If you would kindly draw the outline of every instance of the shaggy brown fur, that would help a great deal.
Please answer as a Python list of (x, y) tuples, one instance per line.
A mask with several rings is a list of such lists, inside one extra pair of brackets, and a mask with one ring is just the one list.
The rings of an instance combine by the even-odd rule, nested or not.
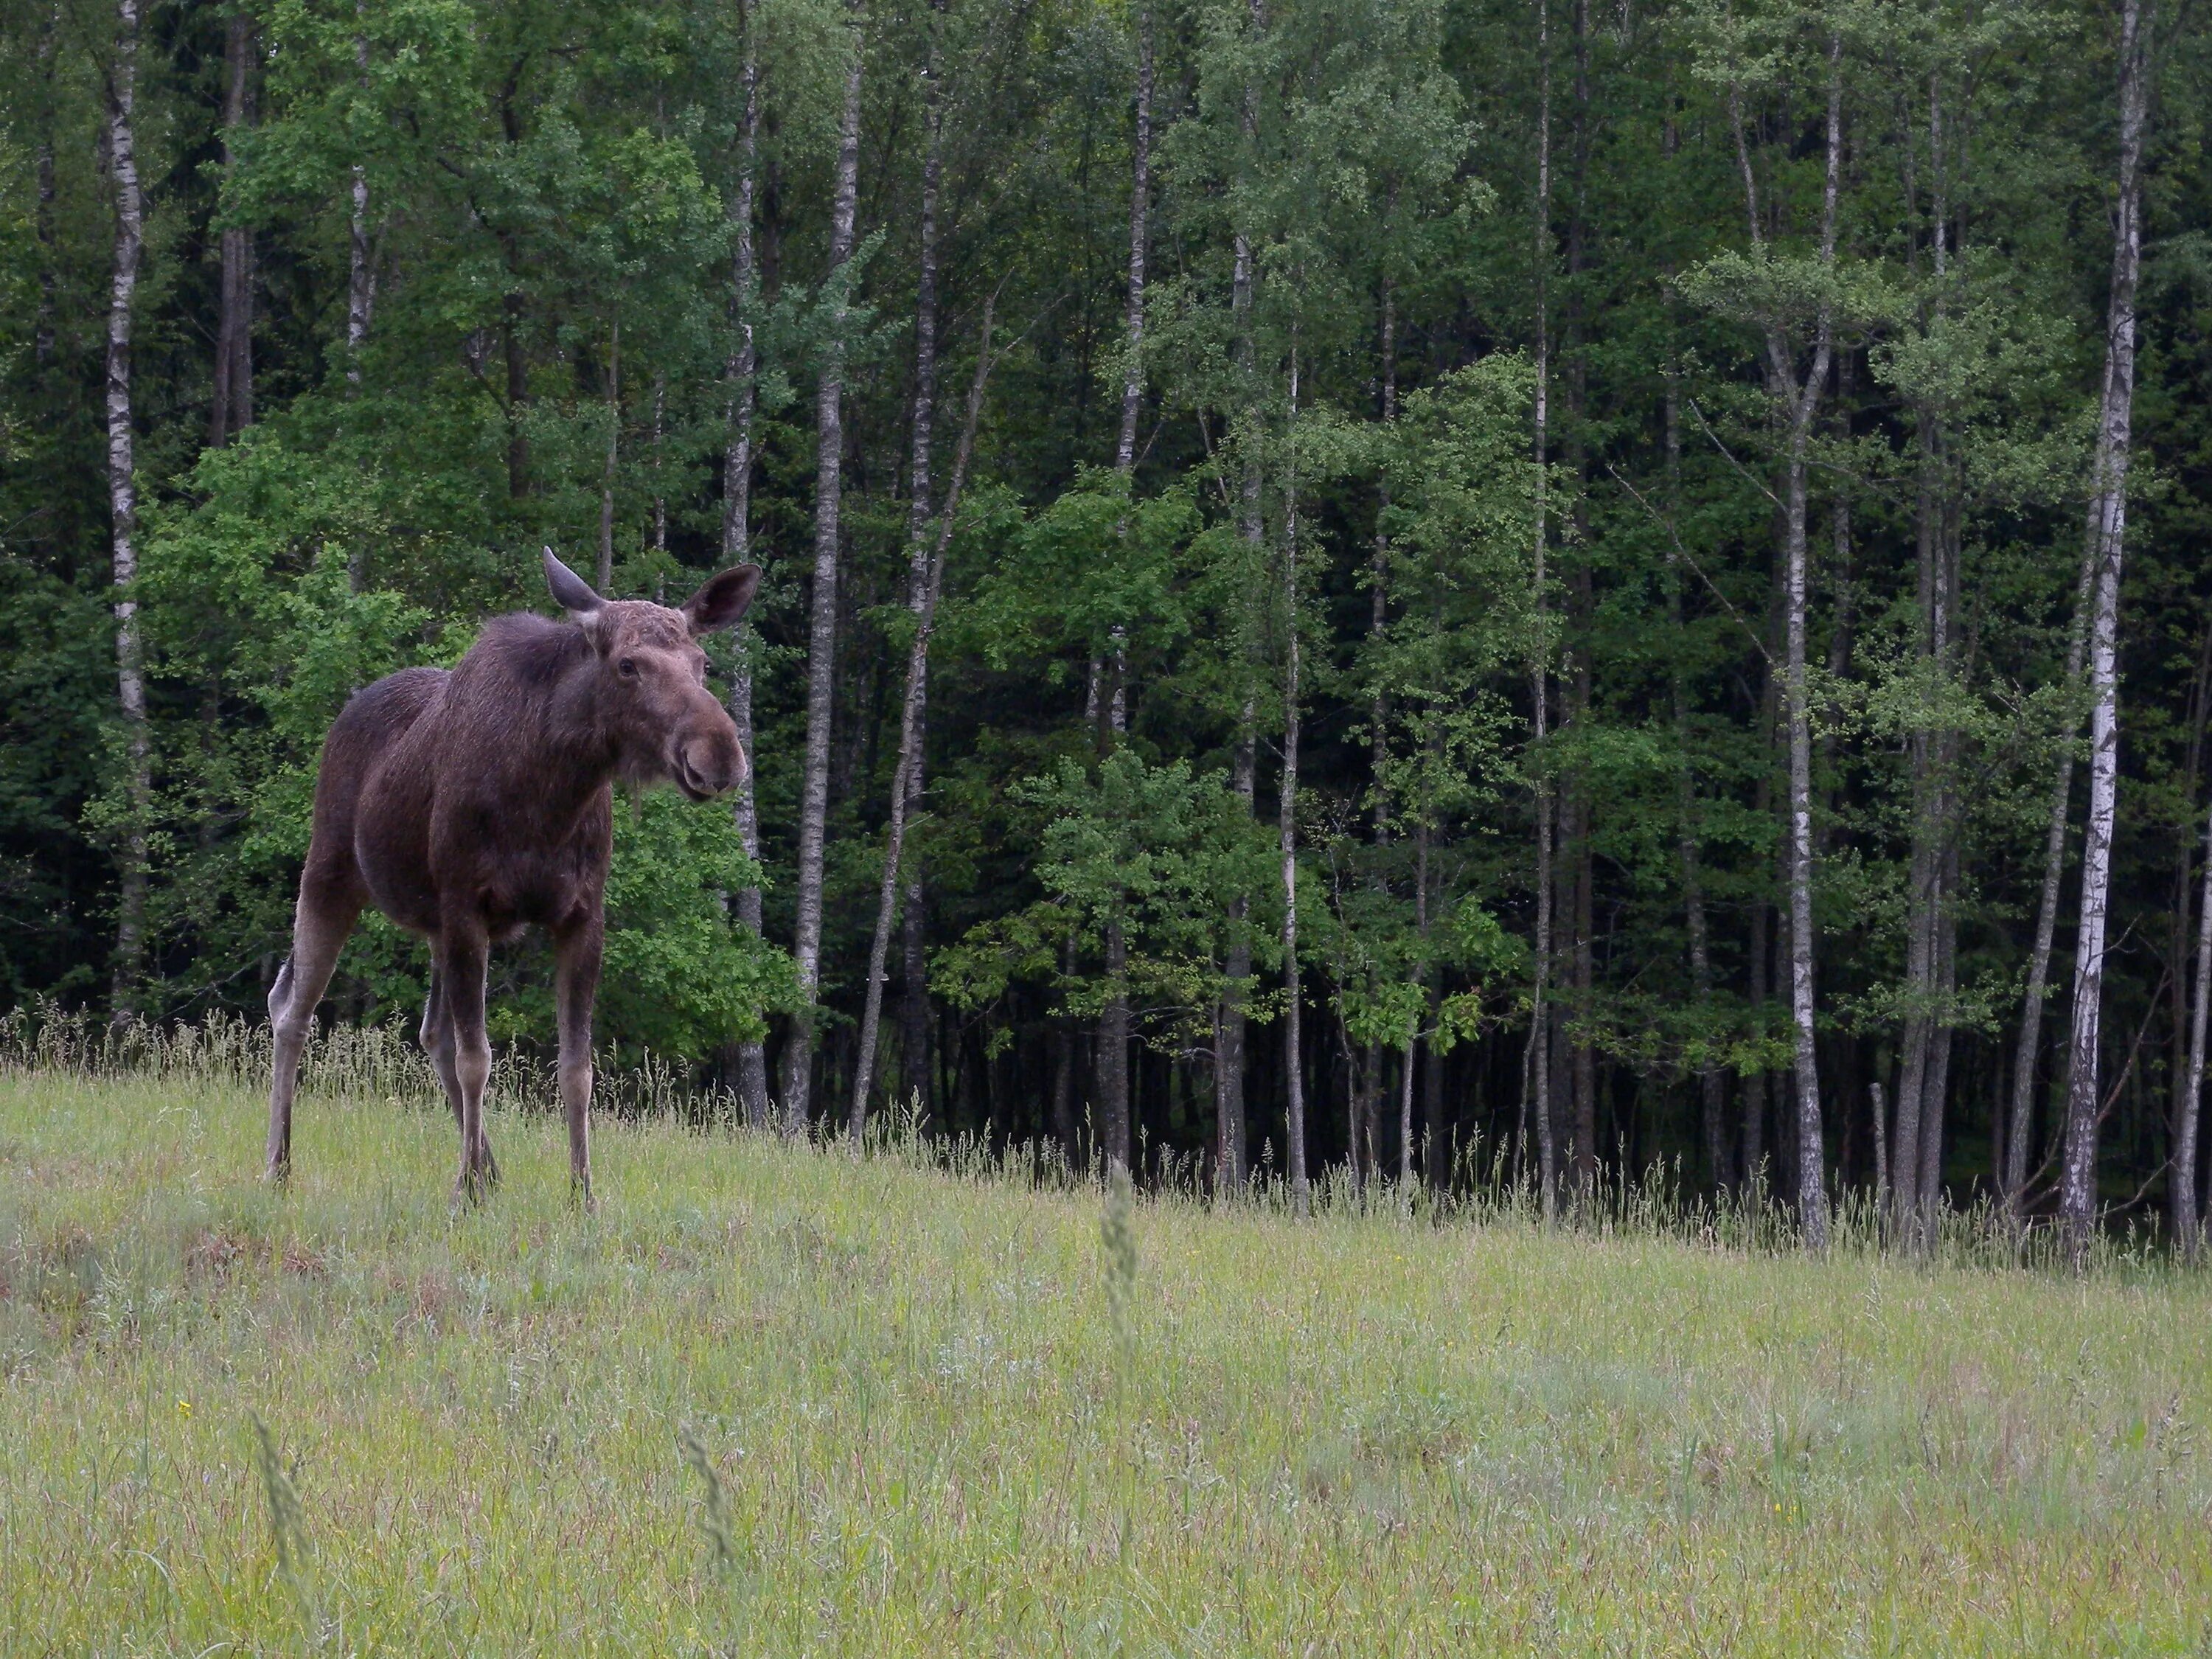
[(546, 550), (546, 578), (569, 622), (519, 613), (494, 619), (456, 668), (403, 670), (356, 693), (335, 720), (324, 745), (292, 949), (269, 999), (275, 1040), (267, 1175), (280, 1182), (289, 1171), (291, 1116), (301, 1051), (340, 951), (362, 910), (370, 905), (431, 944), (430, 988), (421, 1034), (454, 1112), (463, 1139), (456, 1199), (473, 1199), (498, 1176), (481, 1116), (490, 1056), (484, 1028), (487, 950), (535, 923), (550, 933), (556, 951), (560, 1088), (568, 1126), (573, 1184), (588, 1206), (592, 1019), (604, 937), (603, 901), (611, 848), (611, 782), (670, 781), (693, 799), (704, 799), (738, 783), (747, 764), (732, 720), (705, 684), (706, 659), (696, 638), (737, 622), (750, 605), (762, 573), (747, 564), (712, 577), (679, 611), (648, 602), (603, 600)]

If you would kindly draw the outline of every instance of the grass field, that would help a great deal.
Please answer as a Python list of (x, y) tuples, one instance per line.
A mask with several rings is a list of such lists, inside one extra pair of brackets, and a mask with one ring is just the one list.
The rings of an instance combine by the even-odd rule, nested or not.
[(453, 1131), (441, 1109), (374, 1090), (302, 1099), (293, 1189), (258, 1186), (259, 1098), (213, 1073), (106, 1081), (16, 1068), (0, 1074), (0, 1625), (11, 1653), (2204, 1653), (2212, 1632), (2212, 1285), (2146, 1264), (2070, 1280), (2024, 1272), (1911, 1267), (1845, 1252), (1822, 1264), (1633, 1235), (1547, 1235), (1533, 1225), (1329, 1214), (1313, 1223), (939, 1172), (896, 1152), (862, 1159), (659, 1121), (600, 1127), (600, 1214), (570, 1208), (559, 1135), (547, 1119), (502, 1110), (493, 1123), (506, 1185), (479, 1211), (449, 1212)]

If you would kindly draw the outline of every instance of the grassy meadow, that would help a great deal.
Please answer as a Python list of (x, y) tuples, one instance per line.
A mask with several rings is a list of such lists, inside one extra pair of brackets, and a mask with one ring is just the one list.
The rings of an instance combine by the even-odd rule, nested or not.
[(451, 1121), (401, 1069), (334, 1065), (301, 1103), (291, 1190), (258, 1185), (262, 1105), (253, 1086), (211, 1065), (106, 1077), (20, 1064), (0, 1071), (0, 1640), (9, 1653), (654, 1654), (1763, 1654), (2203, 1653), (2212, 1632), (2212, 1279), (2121, 1261), (2083, 1279), (1978, 1267), (1914, 1267), (1844, 1249), (1823, 1263), (1630, 1231), (1552, 1235), (1508, 1213), (1443, 1220), (1336, 1209), (1303, 1226), (1262, 1206), (1218, 1210), (940, 1169), (896, 1146), (865, 1158), (653, 1119), (599, 1127), (599, 1214), (570, 1206), (558, 1127), (508, 1105), (493, 1121), (506, 1185), (477, 1211), (450, 1210)]

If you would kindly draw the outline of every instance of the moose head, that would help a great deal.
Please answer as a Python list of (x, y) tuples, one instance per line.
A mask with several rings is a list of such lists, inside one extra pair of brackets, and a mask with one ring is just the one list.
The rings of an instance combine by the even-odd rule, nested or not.
[(753, 564), (739, 565), (713, 576), (678, 610), (648, 601), (605, 599), (546, 548), (543, 561), (550, 592), (581, 629), (595, 653), (595, 672), (587, 682), (591, 718), (599, 737), (615, 752), (617, 773), (633, 783), (669, 780), (694, 801), (709, 799), (742, 781), (749, 763), (730, 715), (706, 685), (707, 658), (696, 641), (740, 620), (753, 599), (763, 573)]

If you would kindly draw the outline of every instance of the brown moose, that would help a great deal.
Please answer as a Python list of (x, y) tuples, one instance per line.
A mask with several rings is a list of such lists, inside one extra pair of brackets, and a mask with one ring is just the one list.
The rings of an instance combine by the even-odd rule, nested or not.
[(544, 571), (568, 623), (524, 612), (495, 618), (454, 669), (404, 669), (355, 694), (332, 724), (323, 749), (291, 952), (270, 995), (275, 1049), (266, 1175), (279, 1182), (289, 1173), (291, 1115), (301, 1048), (344, 940), (368, 904), (430, 944), (432, 973), (421, 1033), (462, 1134), (456, 1200), (474, 1199), (498, 1176), (482, 1116), (490, 1058), (484, 1019), (487, 949), (534, 923), (550, 931), (556, 952), (559, 1085), (568, 1133), (573, 1188), (591, 1206), (588, 1133), (592, 1014), (602, 956), (605, 892), (611, 850), (611, 782), (671, 781), (690, 799), (705, 799), (739, 782), (748, 763), (732, 720), (706, 684), (707, 659), (696, 640), (738, 622), (750, 604), (762, 573), (749, 563), (715, 574), (678, 611), (646, 601), (605, 601), (546, 549)]

